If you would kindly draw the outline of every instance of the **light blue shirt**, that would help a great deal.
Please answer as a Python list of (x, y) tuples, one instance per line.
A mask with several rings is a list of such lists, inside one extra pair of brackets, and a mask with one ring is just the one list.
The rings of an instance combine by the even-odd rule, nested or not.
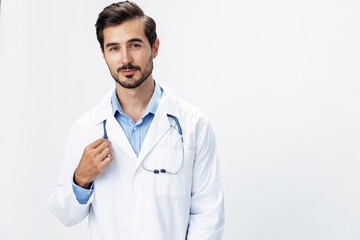
[[(116, 119), (124, 131), (137, 157), (139, 153), (147, 132), (151, 124), (161, 99), (163, 91), (159, 85), (154, 81), (155, 85), (155, 89), (153, 94), (141, 118), (136, 122), (125, 113), (122, 108), (116, 94), (116, 88), (114, 91), (111, 99), (112, 111)], [(92, 183), (90, 189), (84, 189), (77, 185), (73, 181), (72, 186), (73, 186), (73, 190), (77, 199), (80, 204), (86, 204), (90, 198), (93, 192), (93, 185)]]

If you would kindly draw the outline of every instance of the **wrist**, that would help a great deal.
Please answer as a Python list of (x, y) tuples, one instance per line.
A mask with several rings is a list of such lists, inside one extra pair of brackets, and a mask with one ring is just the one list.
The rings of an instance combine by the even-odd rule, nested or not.
[(81, 177), (82, 176), (78, 173), (78, 169), (76, 169), (75, 172), (73, 179), (74, 183), (79, 186), (85, 189), (90, 189), (91, 183), (91, 181), (89, 181)]

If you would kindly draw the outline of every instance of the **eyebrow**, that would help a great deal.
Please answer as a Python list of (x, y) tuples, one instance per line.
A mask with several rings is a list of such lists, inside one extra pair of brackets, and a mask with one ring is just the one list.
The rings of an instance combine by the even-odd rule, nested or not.
[[(129, 43), (135, 42), (139, 42), (144, 43), (144, 41), (139, 38), (133, 38), (127, 41)], [(119, 43), (115, 42), (110, 42), (106, 44), (106, 48), (108, 48), (114, 46), (120, 45)]]
[(114, 42), (110, 42), (106, 44), (106, 48), (110, 48), (108, 47), (119, 45), (119, 43)]
[(144, 41), (139, 38), (135, 38), (131, 39), (127, 42), (139, 42), (144, 43), (142, 42)]

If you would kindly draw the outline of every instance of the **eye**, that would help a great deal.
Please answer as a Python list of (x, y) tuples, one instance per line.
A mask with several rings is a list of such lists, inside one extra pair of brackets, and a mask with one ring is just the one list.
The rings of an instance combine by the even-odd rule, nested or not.
[(141, 46), (141, 45), (137, 43), (133, 43), (131, 46), (131, 48), (137, 48)]
[(114, 51), (118, 50), (118, 47), (112, 47), (108, 50), (110, 51)]

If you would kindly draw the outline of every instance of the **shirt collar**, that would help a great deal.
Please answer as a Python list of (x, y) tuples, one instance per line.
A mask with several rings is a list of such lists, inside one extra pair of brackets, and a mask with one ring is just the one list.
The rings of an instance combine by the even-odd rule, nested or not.
[[(162, 89), (159, 84), (156, 83), (156, 81), (154, 81), (155, 87), (154, 92), (143, 114), (141, 118), (142, 118), (150, 113), (155, 114), (160, 102), (162, 95), (163, 90)], [(116, 88), (115, 89), (111, 98), (111, 104), (114, 117), (117, 111), (122, 115), (124, 115), (125, 114), (121, 106), (117, 97)]]
[(111, 100), (111, 101), (112, 110), (114, 117), (117, 111), (119, 112), (119, 113), (123, 115), (124, 113), (122, 108), (118, 100), (117, 95), (116, 88), (115, 88), (112, 95)]

